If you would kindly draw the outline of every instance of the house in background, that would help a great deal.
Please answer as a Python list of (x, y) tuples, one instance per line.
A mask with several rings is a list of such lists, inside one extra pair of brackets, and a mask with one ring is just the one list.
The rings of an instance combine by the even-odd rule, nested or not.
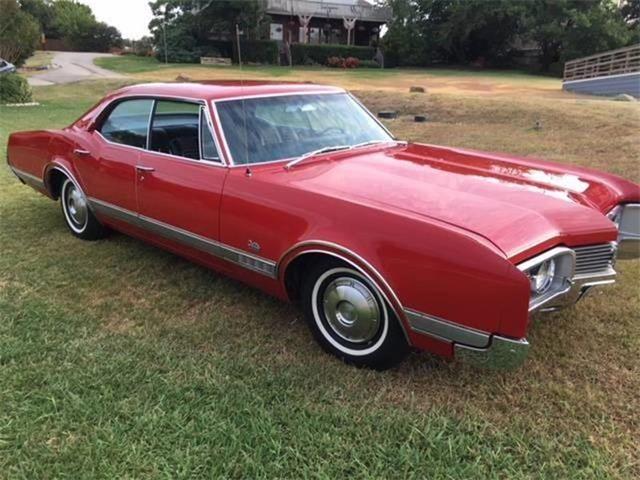
[(335, 0), (329, 1), (315, 0), (266, 0), (266, 13), (271, 17), (270, 32), (270, 40), (287, 43), (336, 44), (367, 46), (374, 44), (379, 40), (381, 27), (392, 19), (392, 12), (390, 8), (376, 6), (365, 0)]

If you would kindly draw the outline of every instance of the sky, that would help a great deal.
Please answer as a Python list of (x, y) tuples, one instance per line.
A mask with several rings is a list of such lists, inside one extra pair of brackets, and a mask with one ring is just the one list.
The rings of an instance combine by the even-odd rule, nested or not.
[(79, 0), (79, 2), (89, 6), (93, 11), (98, 21), (102, 21), (119, 29), (122, 34), (123, 38), (138, 39), (145, 35), (149, 35), (148, 25), (152, 17), (151, 9), (148, 4), (149, 0)]

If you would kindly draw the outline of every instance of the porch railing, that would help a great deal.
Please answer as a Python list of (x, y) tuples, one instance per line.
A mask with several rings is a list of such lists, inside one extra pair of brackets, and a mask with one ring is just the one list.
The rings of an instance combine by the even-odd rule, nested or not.
[(569, 81), (587, 79), (599, 77), (603, 77), (628, 73), (640, 72), (640, 44), (627, 47), (569, 61), (565, 63), (563, 81)]
[(356, 18), (363, 21), (388, 22), (392, 17), (392, 12), (390, 8), (386, 7), (380, 7), (356, 0), (351, 4), (317, 0), (319, 1), (307, 0), (267, 0), (267, 4), (266, 11), (271, 14), (294, 15), (309, 15), (314, 17), (333, 18), (341, 19), (344, 18)]

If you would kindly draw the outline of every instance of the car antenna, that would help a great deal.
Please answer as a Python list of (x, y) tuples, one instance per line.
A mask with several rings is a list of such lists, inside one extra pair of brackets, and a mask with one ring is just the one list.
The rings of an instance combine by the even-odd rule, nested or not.
[[(238, 61), (240, 73), (240, 81), (241, 91), (244, 97), (244, 87), (242, 63), (242, 57), (240, 37), (242, 32), (241, 31), (238, 22), (235, 26), (236, 34), (236, 38)], [(241, 100), (242, 108), (243, 124), (244, 136), (245, 158), (247, 165), (249, 165), (248, 144), (247, 117), (246, 113), (245, 100), (243, 97)], [(250, 166), (246, 166), (245, 174), (248, 178), (252, 176), (252, 172)]]

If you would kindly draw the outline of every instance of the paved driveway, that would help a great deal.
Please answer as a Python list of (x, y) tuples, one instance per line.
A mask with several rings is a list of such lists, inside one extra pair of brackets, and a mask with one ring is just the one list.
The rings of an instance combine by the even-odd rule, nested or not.
[(34, 75), (28, 78), (29, 83), (34, 86), (41, 86), (70, 83), (84, 80), (118, 78), (124, 78), (120, 74), (98, 67), (92, 63), (95, 58), (112, 56), (109, 54), (77, 52), (53, 52), (54, 56), (52, 62), (59, 67), (40, 74)]

